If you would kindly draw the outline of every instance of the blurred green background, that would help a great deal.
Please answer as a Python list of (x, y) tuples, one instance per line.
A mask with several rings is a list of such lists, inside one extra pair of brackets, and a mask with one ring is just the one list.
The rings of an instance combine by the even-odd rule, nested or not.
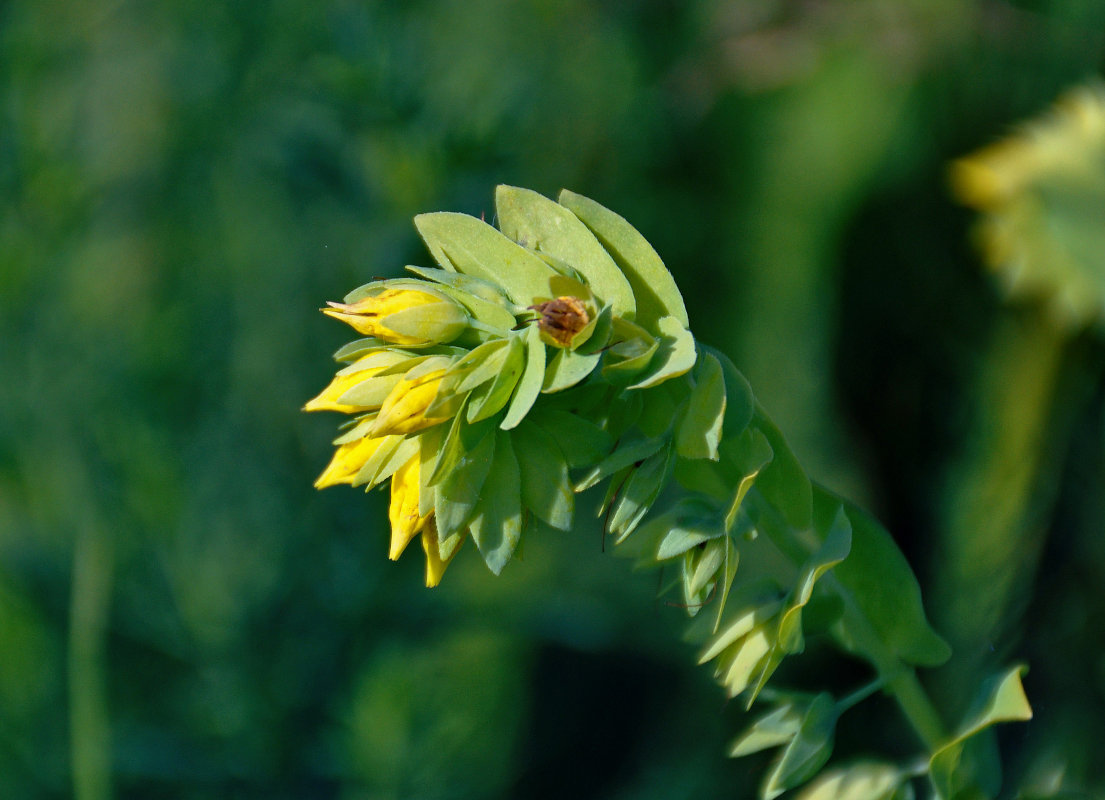
[[(429, 260), (409, 221), (418, 211), (455, 210), (490, 217), (493, 186), (508, 182), (551, 194), (566, 186), (621, 212), (656, 245), (684, 291), (696, 335), (732, 355), (815, 477), (869, 505), (890, 527), (922, 577), (935, 621), (952, 638), (983, 645), (932, 680), (954, 708), (959, 677), (1009, 659), (1026, 659), (1037, 721), (1003, 732), (1011, 783), (1105, 791), (1105, 769), (1096, 754), (1105, 732), (1105, 357), (1099, 332), (1075, 332), (1050, 349), (1028, 453), (998, 462), (997, 498), (1014, 506), (979, 551), (1004, 566), (1008, 586), (985, 617), (961, 597), (991, 584), (953, 569), (981, 529), (956, 522), (957, 498), (1000, 448), (973, 434), (995, 417), (985, 387), (1018, 387), (1036, 351), (1007, 349), (1042, 324), (1031, 302), (1006, 304), (970, 244), (970, 216), (948, 193), (946, 165), (1047, 106), (1061, 90), (1105, 70), (1105, 5), (1096, 0), (516, 0), (45, 3), (8, 0), (0, 17), (0, 798), (684, 798), (751, 797), (767, 757), (728, 762), (722, 752), (743, 721), (680, 641), (681, 612), (654, 600), (655, 576), (629, 574), (584, 514), (572, 536), (537, 530), (522, 560), (494, 580), (471, 551), (461, 554), (438, 590), (423, 589), (419, 557), (387, 562), (384, 497), (310, 486), (328, 459), (336, 420), (298, 410), (333, 373), (329, 356), (349, 334), (316, 310), (359, 284)], [(841, 755), (911, 751), (909, 736), (890, 726), (873, 740), (841, 730)], [(803, 669), (847, 688), (856, 670), (814, 650)], [(1000, 478), (1027, 463), (1023, 481)]]

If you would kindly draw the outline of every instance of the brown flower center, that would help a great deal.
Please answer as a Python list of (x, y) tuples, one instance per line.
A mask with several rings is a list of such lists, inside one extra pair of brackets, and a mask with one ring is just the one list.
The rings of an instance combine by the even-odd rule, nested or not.
[(579, 299), (571, 296), (563, 296), (528, 307), (538, 313), (538, 328), (563, 347), (569, 347), (573, 339), (590, 321), (587, 311)]

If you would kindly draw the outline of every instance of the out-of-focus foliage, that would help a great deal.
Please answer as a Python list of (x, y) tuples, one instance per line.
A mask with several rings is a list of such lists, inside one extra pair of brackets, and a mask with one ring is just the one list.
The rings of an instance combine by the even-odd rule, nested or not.
[[(320, 356), (342, 341), (314, 305), (402, 263), (424, 261), (409, 218), (428, 208), (491, 212), (490, 186), (571, 187), (623, 213), (657, 246), (683, 290), (697, 337), (731, 354), (816, 477), (870, 502), (919, 565), (931, 547), (945, 476), (972, 424), (988, 415), (973, 387), (987, 360), (986, 340), (1007, 314), (968, 244), (967, 215), (952, 204), (944, 180), (947, 162), (997, 138), (1105, 65), (1105, 7), (1091, 0), (850, 2), (496, 0), (234, 4), (187, 2), (61, 4), (14, 0), (0, 10), (0, 715), (0, 797), (104, 797), (106, 779), (118, 797), (745, 797), (755, 790), (744, 763), (721, 758), (739, 709), (717, 715), (718, 693), (674, 642), (679, 614), (652, 604), (653, 585), (624, 579), (623, 564), (603, 556), (596, 531), (541, 532), (496, 582), (476, 563), (453, 565), (447, 585), (427, 593), (415, 562), (389, 564), (383, 502), (312, 490), (331, 426), (298, 410), (327, 378)], [(1083, 334), (1065, 355), (1053, 417), (1071, 429), (1070, 448), (1046, 461), (1057, 485), (1012, 626), (994, 648), (1032, 664), (1024, 683), (1038, 713), (1030, 737), (1005, 743), (1022, 769), (1007, 778), (1043, 795), (1061, 784), (1101, 791), (1105, 778), (1091, 743), (1102, 739), (1105, 422), (1101, 339)], [(909, 738), (890, 727), (886, 739), (908, 750)], [(856, 739), (838, 729), (838, 752)]]

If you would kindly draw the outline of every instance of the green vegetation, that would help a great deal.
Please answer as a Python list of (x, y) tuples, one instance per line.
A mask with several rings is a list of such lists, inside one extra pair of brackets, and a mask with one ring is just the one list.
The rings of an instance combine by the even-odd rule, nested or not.
[[(440, 587), (426, 591), (417, 558), (389, 563), (386, 497), (311, 488), (333, 434), (332, 422), (299, 410), (331, 377), (324, 359), (344, 338), (315, 305), (409, 264), (433, 264), (409, 221), (422, 211), (457, 211), (495, 223), (491, 186), (527, 185), (550, 197), (565, 185), (630, 219), (662, 256), (682, 292), (694, 337), (733, 359), (813, 480), (875, 512), (913, 565), (935, 630), (953, 641), (983, 631), (982, 650), (927, 680), (950, 729), (975, 717), (957, 687), (1012, 675), (994, 666), (1022, 662), (1035, 720), (999, 729), (1008, 796), (1104, 791), (1101, 641), (1105, 464), (1104, 363), (1099, 326), (1049, 328), (1048, 300), (1006, 297), (970, 242), (973, 213), (958, 206), (946, 180), (949, 163), (999, 138), (1105, 67), (1105, 9), (1095, 2), (658, 3), (469, 2), (62, 5), (15, 0), (0, 13), (0, 577), (0, 796), (18, 798), (753, 797), (772, 767), (770, 752), (726, 760), (732, 738), (755, 720), (721, 693), (682, 636), (686, 598), (654, 600), (656, 584), (607, 552), (582, 494), (573, 531), (527, 529), (524, 555), (493, 579), (480, 559), (462, 551)], [(825, 785), (893, 786), (896, 774), (870, 762), (919, 753), (916, 737), (880, 694), (839, 717), (833, 763), (868, 762), (864, 772)], [(829, 653), (822, 634), (809, 634), (802, 657), (783, 660), (771, 684), (811, 694), (806, 719), (825, 719), (821, 690), (844, 702), (872, 673)], [(967, 539), (997, 537), (988, 552), (1003, 586), (998, 609), (962, 603), (957, 587), (980, 551)], [(973, 503), (995, 484), (1012, 487), (992, 527)], [(1032, 390), (1023, 407), (1000, 413), (990, 405), (1020, 383)], [(1094, 206), (1068, 217), (1082, 256)]]

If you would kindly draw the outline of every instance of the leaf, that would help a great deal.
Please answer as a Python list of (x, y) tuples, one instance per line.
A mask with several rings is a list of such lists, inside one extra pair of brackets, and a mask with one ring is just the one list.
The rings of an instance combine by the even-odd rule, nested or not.
[(621, 541), (634, 530), (651, 507), (666, 484), (671, 468), (671, 446), (665, 446), (634, 469), (622, 487), (609, 522), (609, 529), (616, 537), (616, 541)]
[(458, 464), (469, 455), (494, 428), (494, 422), (489, 420), (466, 424), (459, 413), (453, 420), (445, 437), (433, 472), (428, 481), (429, 485), (436, 485), (452, 471), (457, 468)]
[(715, 461), (719, 460), (718, 447), (721, 436), (726, 403), (724, 379), (721, 365), (713, 355), (705, 354), (694, 371), (695, 385), (691, 392), (685, 412), (678, 425), (675, 436), (676, 450), (681, 457), (689, 459), (709, 459)]
[(908, 775), (894, 765), (874, 762), (860, 762), (845, 768), (835, 769), (824, 773), (808, 786), (797, 796), (796, 800), (894, 800), (908, 779)]
[(726, 547), (728, 540), (726, 536), (709, 542), (694, 563), (692, 572), (687, 576), (686, 585), (687, 603), (691, 602), (690, 598), (699, 595), (713, 579), (718, 570), (724, 566), (726, 558)]
[(574, 509), (574, 495), (568, 473), (568, 466), (555, 439), (539, 426), (525, 419), (513, 432), (514, 451), (520, 471), (522, 503), (544, 522), (554, 528), (566, 531), (571, 529)]
[(687, 328), (689, 321), (683, 299), (673, 278), (654, 249), (642, 235), (621, 216), (584, 196), (563, 189), (558, 198), (559, 203), (573, 212), (594, 234), (627, 278), (635, 297), (637, 322), (648, 329), (656, 331), (655, 324), (661, 317), (672, 316)]
[(575, 491), (579, 493), (594, 486), (602, 480), (618, 471), (643, 461), (657, 452), (664, 443), (664, 439), (637, 439), (624, 443), (576, 482)]
[(726, 409), (724, 427), (727, 438), (733, 438), (743, 432), (753, 418), (756, 407), (755, 397), (747, 380), (724, 353), (708, 346), (699, 344), (700, 349), (716, 358), (723, 368), (726, 394)]
[(951, 740), (942, 746), (932, 755), (929, 765), (930, 778), (938, 796), (944, 800), (955, 800), (965, 788), (974, 785), (989, 797), (995, 795), (1000, 790), (1000, 765), (995, 761), (989, 770), (985, 769), (986, 764), (978, 759), (965, 757), (968, 744), (996, 723), (1031, 719), (1032, 713), (1023, 689), (1021, 678), (1026, 669), (1019, 664), (985, 683), (976, 699), (976, 709), (968, 715), (968, 720)]
[[(814, 492), (818, 503), (842, 503), (852, 528), (852, 547), (848, 558), (834, 569), (834, 576), (847, 590), (866, 621), (874, 628), (883, 642), (905, 663), (923, 666), (938, 666), (950, 657), (950, 648), (928, 623), (922, 605), (920, 587), (908, 563), (888, 532), (874, 519), (856, 507), (841, 500), (819, 485)], [(847, 615), (841, 620), (840, 631), (845, 644), (850, 647), (859, 637), (850, 635)]]
[(501, 185), (496, 188), (495, 201), (500, 229), (509, 237), (529, 248), (542, 251), (566, 263), (583, 275), (594, 293), (612, 307), (615, 315), (633, 319), (636, 306), (633, 291), (627, 278), (589, 229), (567, 208), (531, 190)]
[(524, 369), (525, 348), (519, 335), (512, 335), (508, 340), (508, 348), (500, 371), (492, 383), (485, 383), (473, 391), (470, 397), (466, 417), (470, 424), (489, 418), (503, 409), (511, 397)]
[(655, 352), (648, 363), (649, 372), (646, 377), (629, 387), (631, 389), (642, 389), (652, 387), (670, 379), (686, 373), (694, 366), (697, 357), (694, 336), (673, 317), (663, 317), (658, 322), (659, 335)]
[(727, 445), (729, 440), (722, 443), (725, 466), (729, 467), (734, 473), (743, 476), (738, 483), (736, 491), (732, 493), (725, 519), (726, 530), (731, 531), (736, 523), (738, 513), (749, 490), (756, 481), (761, 471), (773, 458), (773, 451), (762, 431), (755, 428), (746, 428), (735, 441), (731, 451)]
[(523, 307), (530, 305), (535, 297), (546, 294), (549, 278), (557, 273), (533, 253), (520, 246), (483, 221), (467, 215), (451, 212), (436, 212), (416, 216), (414, 220), (416, 227), (435, 259), (443, 268), (467, 274), (503, 288), (511, 300)]
[(741, 757), (785, 744), (797, 735), (802, 725), (804, 708), (793, 702), (788, 701), (759, 718), (732, 743), (729, 752), (729, 757)]
[(503, 431), (497, 431), (495, 437), (494, 455), (488, 477), (481, 494), (475, 515), (469, 525), (473, 539), (490, 570), (498, 576), (512, 555), (521, 537), (522, 521), (521, 494), (518, 467), (511, 442), (511, 435)]
[(761, 625), (777, 613), (781, 605), (779, 601), (756, 605), (743, 611), (731, 622), (727, 626), (723, 632), (716, 635), (706, 650), (699, 656), (698, 664), (704, 664), (720, 655), (723, 651), (748, 634), (755, 628)]
[(514, 428), (527, 414), (540, 393), (543, 382), (545, 369), (546, 346), (541, 339), (538, 327), (534, 325), (529, 327), (526, 332), (526, 342), (525, 365), (512, 397), (506, 416), (500, 425), (503, 430)]
[(825, 529), (818, 530), (823, 542), (817, 551), (804, 565), (793, 590), (791, 600), (780, 619), (779, 644), (783, 651), (789, 653), (799, 652), (802, 648), (801, 612), (811, 598), (815, 584), (825, 573), (845, 560), (850, 552), (852, 535), (851, 525), (842, 507), (838, 507), (837, 512)]
[(502, 372), (509, 350), (509, 345), (507, 339), (497, 339), (485, 343), (472, 350), (455, 364), (448, 372), (461, 376), (456, 388), (457, 392), (467, 392), (495, 378)]
[(594, 369), (601, 358), (601, 353), (588, 355), (566, 349), (557, 349), (556, 353), (546, 368), (542, 392), (547, 393), (557, 392), (575, 385), (588, 376)]
[(778, 429), (757, 405), (752, 423), (766, 438), (773, 452), (773, 458), (760, 472), (756, 480), (756, 487), (763, 496), (783, 517), (789, 526), (801, 531), (810, 527), (812, 512), (812, 488), (809, 479)]
[(495, 449), (496, 436), (492, 435), (482, 435), (472, 448), (464, 451), (462, 456), (453, 461), (453, 467), (445, 472), (435, 486), (435, 515), (440, 539), (444, 540), (453, 534), (462, 531), (474, 517), (484, 487), (489, 476)]
[(575, 469), (593, 466), (608, 455), (613, 445), (613, 441), (609, 434), (589, 420), (570, 412), (557, 409), (543, 409), (540, 414), (530, 415), (534, 423), (538, 425), (548, 434), (554, 437), (569, 467)]
[(785, 747), (779, 760), (770, 773), (761, 791), (762, 800), (772, 800), (787, 790), (805, 782), (814, 776), (826, 762), (831, 754), (837, 716), (836, 705), (829, 693), (821, 693), (814, 698), (807, 709), (798, 732)]

